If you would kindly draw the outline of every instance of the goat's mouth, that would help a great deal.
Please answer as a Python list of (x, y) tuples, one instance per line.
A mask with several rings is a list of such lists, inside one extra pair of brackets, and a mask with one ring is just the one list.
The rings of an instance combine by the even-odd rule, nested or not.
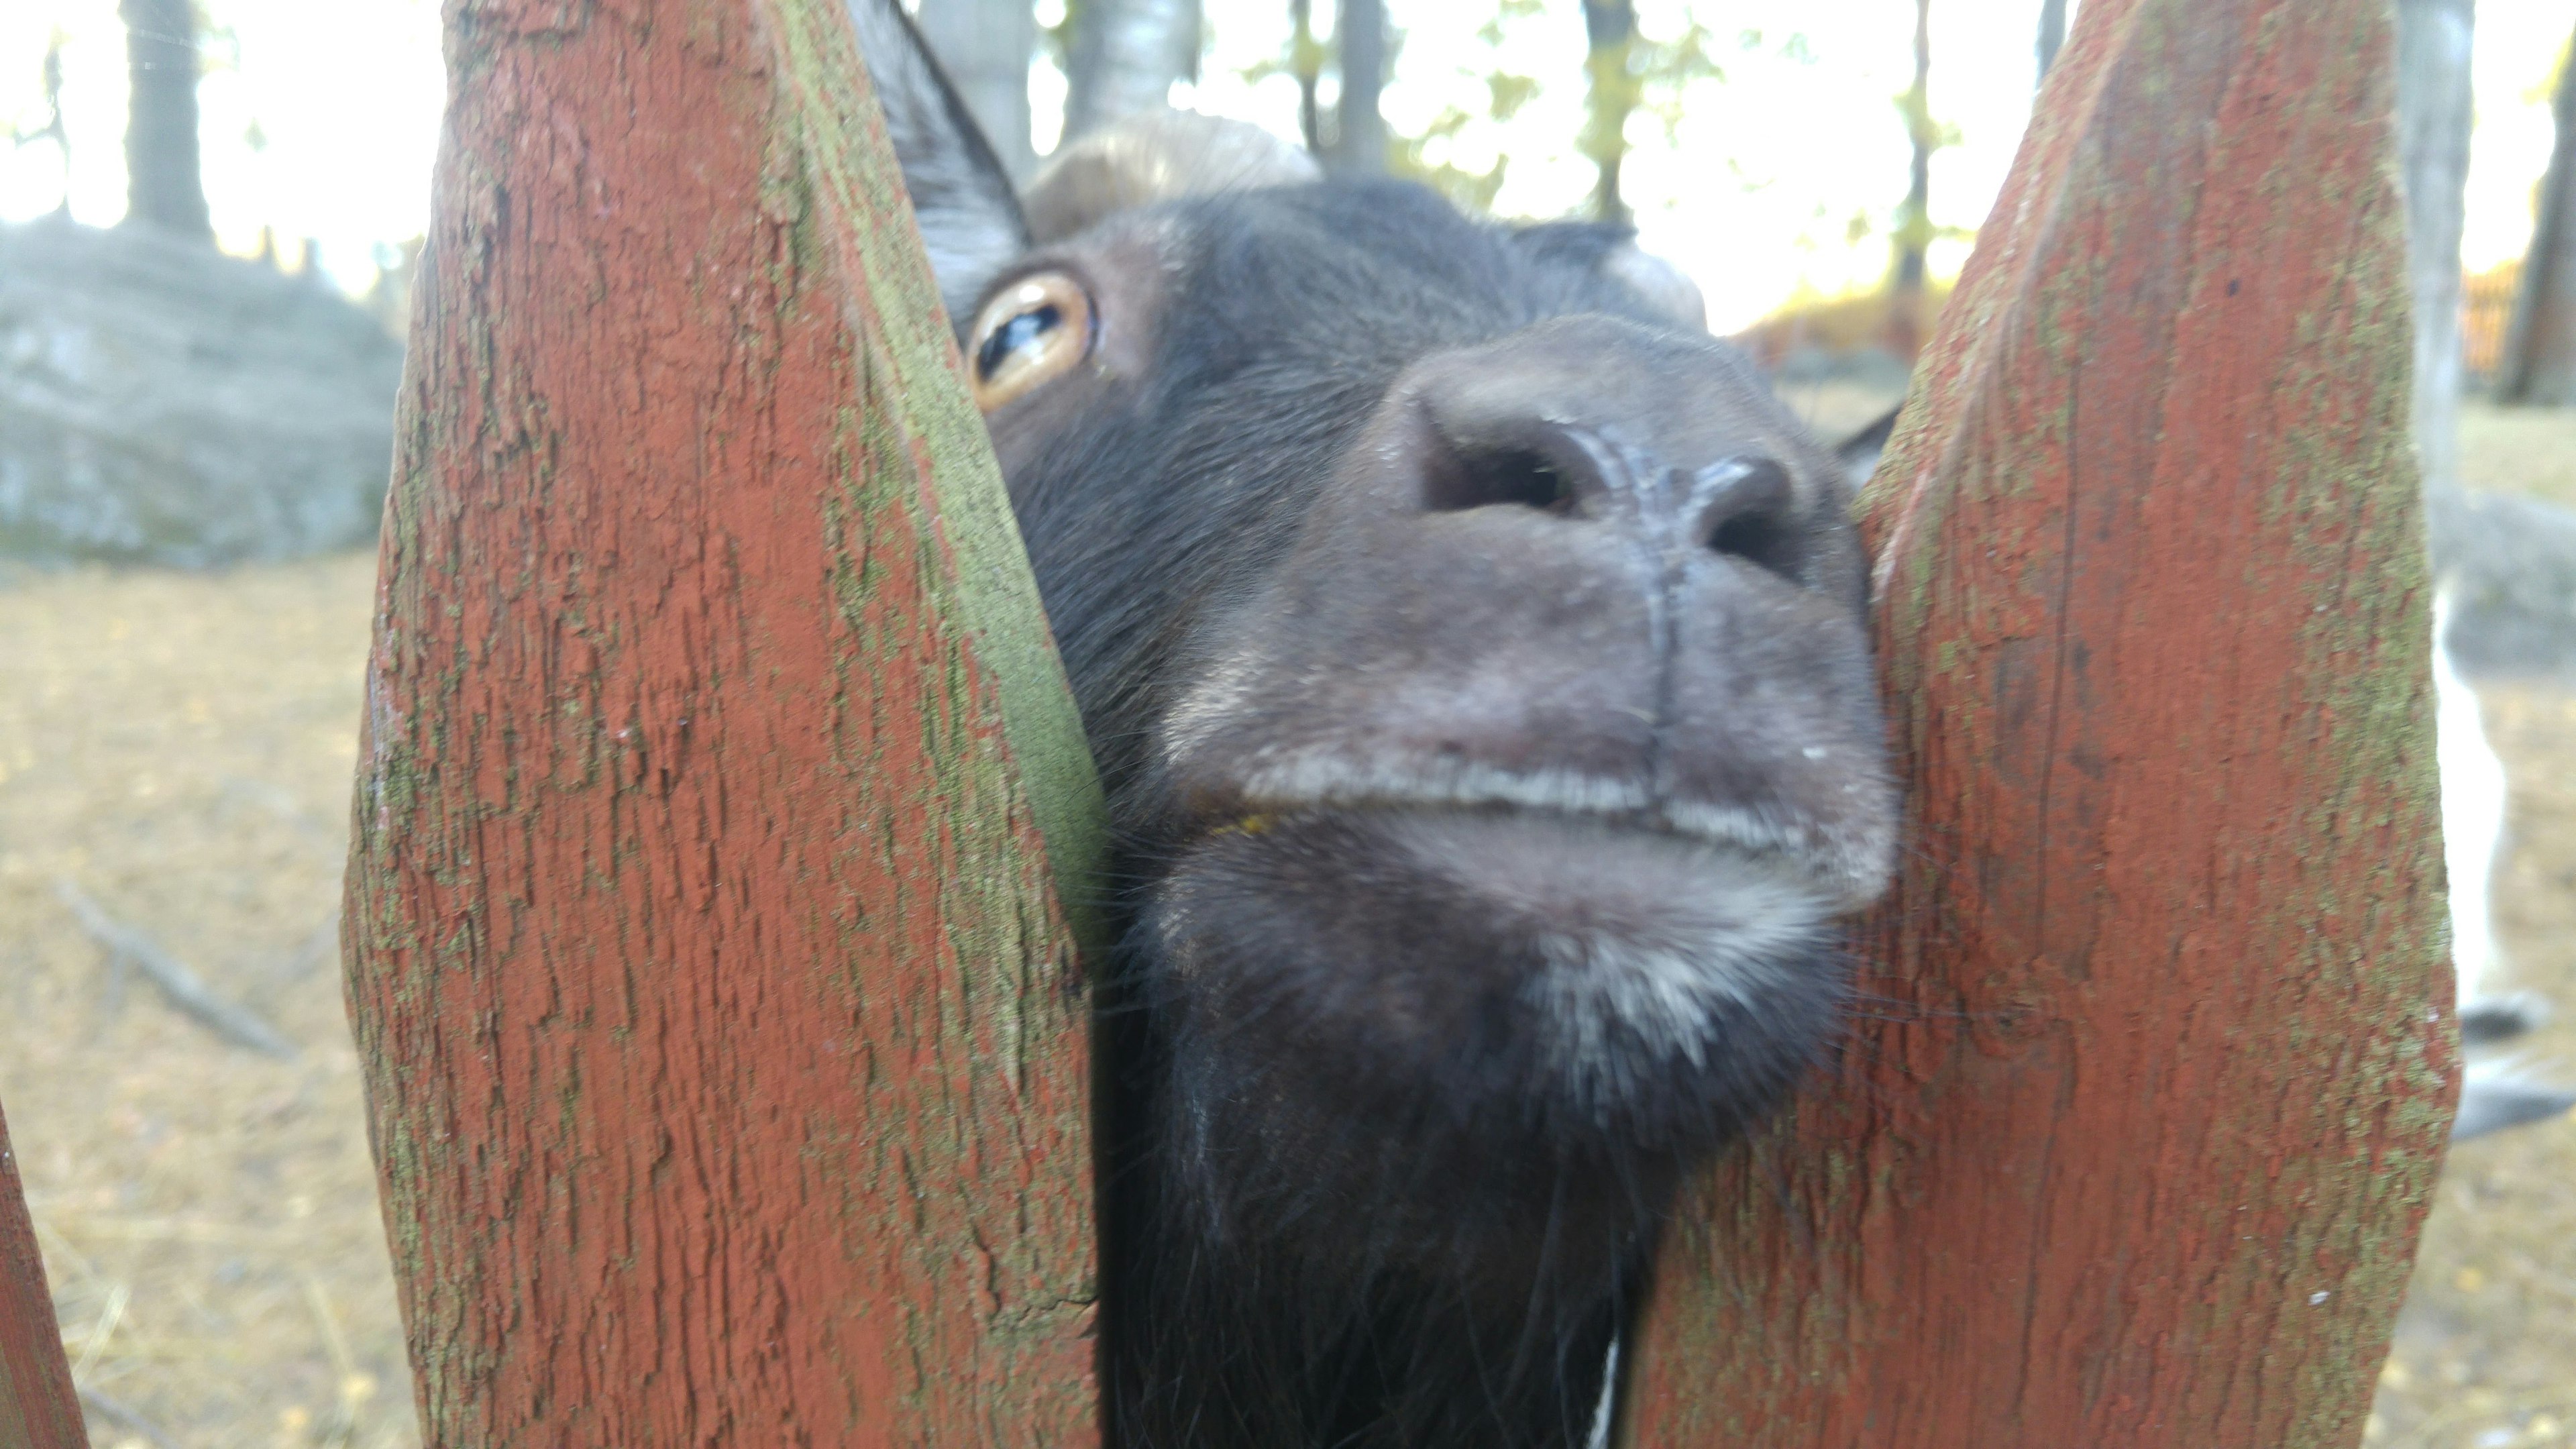
[[(1243, 1074), (1218, 1094), (1286, 1109), (1295, 1121), (1362, 1120), (1428, 1151), (1436, 1141), (1456, 1143), (1466, 1164), (1497, 1153), (1612, 1164), (1637, 1151), (1685, 1155), (1730, 1134), (1775, 1100), (1831, 1033), (1845, 980), (1833, 923), (1843, 894), (1801, 843), (1707, 814), (1688, 824), (1607, 795), (1534, 801), (1344, 790), (1321, 799), (1246, 792), (1243, 809), (1213, 818), (1160, 890), (1153, 925), (1165, 944), (1184, 1057), (1204, 1034), (1202, 1065)], [(1277, 1136), (1281, 1123), (1263, 1122), (1254, 1137)]]
[(1821, 822), (1772, 806), (1681, 797), (1639, 781), (1568, 771), (1509, 771), (1458, 758), (1392, 765), (1316, 755), (1268, 760), (1223, 787), (1197, 790), (1187, 806), (1202, 835), (1261, 833), (1280, 822), (1317, 817), (1380, 817), (1467, 812), (1490, 819), (1514, 818), (1571, 833), (1590, 831), (1655, 840), (1714, 859), (1736, 859), (1814, 899), (1823, 915), (1846, 914), (1873, 903), (1886, 887), (1893, 844), (1893, 830), (1866, 821)]

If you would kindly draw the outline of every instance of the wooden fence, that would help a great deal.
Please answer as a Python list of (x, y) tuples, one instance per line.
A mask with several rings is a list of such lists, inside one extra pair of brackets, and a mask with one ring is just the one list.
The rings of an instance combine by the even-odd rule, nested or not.
[[(1091, 869), (1097, 791), (838, 0), (481, 0), (448, 8), (453, 86), (388, 509), (349, 892), (350, 986), (424, 1426), (432, 1446), (1078, 1445), (1095, 1440), (1083, 988), (1057, 886)], [(2357, 1441), (2443, 1143), (2456, 1074), (2440, 935), (2424, 565), (2407, 447), (2401, 212), (2389, 188), (2389, 31), (2381, 0), (2093, 0), (2085, 6), (1867, 502), (1892, 716), (1912, 782), (1909, 862), (1888, 905), (1861, 927), (1862, 1029), (1786, 1121), (1712, 1172), (1668, 1256), (1626, 1431), (1637, 1445), (1733, 1446), (2350, 1446)], [(0, 1178), (0, 1449), (81, 1442), (13, 1176)]]
[(2467, 379), (2473, 386), (2492, 386), (2498, 378), (2509, 342), (2521, 276), (2520, 262), (2512, 262), (2463, 277), (2461, 318), (2463, 369)]
[(1877, 561), (1879, 646), (1910, 789), (1909, 853), (1892, 896), (1861, 934), (1863, 1022), (1831, 1084), (1715, 1176), (1661, 1283), (1637, 1442), (1651, 1445), (1978, 1449), (1988, 1446), (2347, 1446), (2357, 1444), (2447, 1132), (2456, 1075), (2441, 931), (2425, 565), (2406, 429), (2409, 345), (2400, 207), (2388, 158), (2389, 20), (2375, 0), (2117, 0), (2086, 4), (1862, 507)]
[(85, 1449), (89, 1442), (60, 1335), (5, 1118), (0, 1116), (0, 1449)]

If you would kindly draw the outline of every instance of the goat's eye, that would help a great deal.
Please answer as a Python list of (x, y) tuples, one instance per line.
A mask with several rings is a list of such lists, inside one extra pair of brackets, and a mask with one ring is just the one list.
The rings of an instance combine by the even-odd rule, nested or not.
[(1094, 328), (1093, 309), (1086, 290), (1070, 276), (1058, 271), (1029, 276), (994, 297), (984, 308), (970, 337), (970, 369), (973, 395), (980, 409), (988, 414), (1071, 369), (1089, 354)]

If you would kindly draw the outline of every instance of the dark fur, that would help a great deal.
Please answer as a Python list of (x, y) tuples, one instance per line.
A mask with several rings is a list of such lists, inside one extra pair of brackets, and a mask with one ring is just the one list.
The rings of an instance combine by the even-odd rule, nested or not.
[[(1348, 182), (1200, 197), (1120, 214), (980, 279), (986, 291), (1041, 268), (1079, 277), (1102, 317), (1093, 360), (990, 418), (1012, 497), (1120, 829), (1120, 945), (1101, 994), (1105, 1363), (1112, 1441), (1126, 1449), (1582, 1445), (1679, 1177), (1776, 1099), (1832, 1031), (1843, 980), (1824, 917), (1868, 899), (1883, 879), (1894, 815), (1862, 626), (1864, 581), (1842, 476), (1743, 364), (1616, 265), (1625, 233), (1575, 225), (1514, 229), (1467, 219), (1418, 186)], [(1631, 958), (1744, 985), (1674, 1017), (1588, 1005)], [(1613, 780), (1636, 797), (1590, 806), (1483, 797), (1484, 781)], [(1762, 846), (1689, 840), (1693, 810), (1759, 823)], [(946, 215), (925, 233), (972, 235), (974, 218)], [(1450, 781), (1461, 799), (1427, 798), (1415, 780)]]

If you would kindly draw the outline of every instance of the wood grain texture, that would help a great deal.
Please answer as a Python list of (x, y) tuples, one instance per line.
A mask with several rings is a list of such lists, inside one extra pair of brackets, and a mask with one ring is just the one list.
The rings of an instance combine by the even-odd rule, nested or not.
[(67, 1360), (4, 1115), (0, 1117), (0, 1449), (85, 1449), (89, 1442)]
[(437, 1446), (1081, 1445), (1095, 1438), (1084, 983), (1052, 879), (1086, 900), (1099, 797), (1068, 694), (838, 0), (452, 0), (446, 16), (451, 91), (389, 499), (349, 883), (349, 989), (427, 1440)]
[(2441, 926), (2425, 572), (2407, 424), (2408, 352), (2400, 208), (2391, 184), (2389, 31), (2382, 0), (2099, 0), (2086, 4), (1863, 509), (1879, 560), (1879, 641), (1910, 795), (1909, 852), (1891, 896), (1858, 934), (1861, 1027), (1784, 1125), (1723, 1163), (1678, 1226), (1646, 1337), (1629, 1431), (1638, 1445), (1887, 1449), (2349, 1446), (2358, 1442), (2454, 1103), (2457, 1066)]

